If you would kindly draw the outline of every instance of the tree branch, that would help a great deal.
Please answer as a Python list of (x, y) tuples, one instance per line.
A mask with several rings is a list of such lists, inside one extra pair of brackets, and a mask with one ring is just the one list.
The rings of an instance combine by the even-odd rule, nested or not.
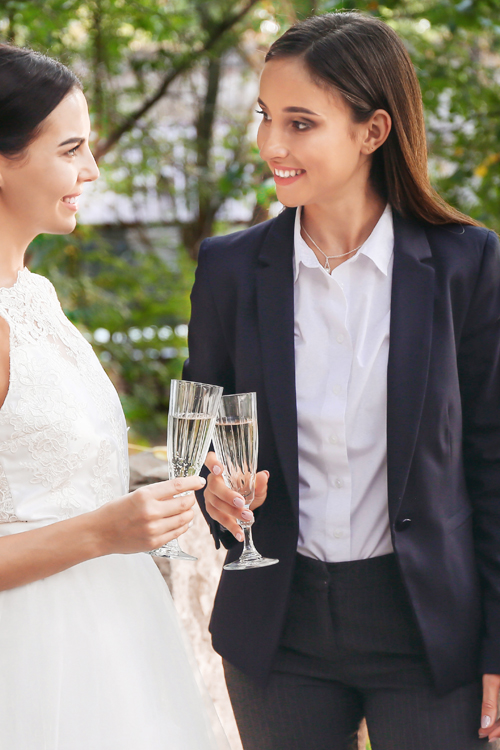
[(165, 94), (172, 82), (181, 74), (185, 72), (203, 55), (212, 49), (222, 36), (244, 17), (259, 0), (248, 0), (241, 10), (226, 18), (219, 24), (214, 26), (207, 41), (200, 49), (181, 55), (174, 65), (173, 69), (168, 72), (155, 92), (149, 97), (133, 112), (124, 119), (107, 138), (98, 143), (94, 151), (94, 155), (97, 161), (110, 151), (125, 133), (131, 130), (140, 118), (146, 114)]

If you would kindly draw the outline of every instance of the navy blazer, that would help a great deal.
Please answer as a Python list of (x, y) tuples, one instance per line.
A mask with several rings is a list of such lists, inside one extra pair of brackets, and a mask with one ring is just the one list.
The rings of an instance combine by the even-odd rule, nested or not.
[[(443, 693), (476, 678), (479, 673), (500, 673), (500, 245), (494, 233), (482, 228), (455, 225), (433, 226), (394, 215), (395, 237), (387, 393), (387, 447), (389, 519), (395, 554), (413, 608), (437, 689)], [(280, 558), (279, 565), (242, 572), (223, 571), (210, 624), (215, 649), (237, 667), (264, 685), (270, 671), (285, 622), (298, 536), (298, 460), (294, 352), (293, 240), (295, 209), (286, 209), (276, 218), (238, 233), (203, 241), (192, 299), (188, 360), (183, 374), (186, 379), (223, 385), (226, 393), (257, 391), (260, 445), (259, 468), (270, 471), (268, 498), (257, 512), (253, 530), (256, 546), (263, 555)], [(218, 545), (220, 539), (229, 548), (228, 560), (236, 559), (242, 547), (205, 514)]]

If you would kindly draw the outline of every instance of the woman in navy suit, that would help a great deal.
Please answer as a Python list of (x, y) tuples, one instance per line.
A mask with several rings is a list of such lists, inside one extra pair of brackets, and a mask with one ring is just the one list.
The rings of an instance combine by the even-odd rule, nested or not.
[[(497, 704), (500, 681), (500, 257), (497, 237), (444, 202), (429, 186), (421, 95), (413, 66), (400, 39), (384, 22), (358, 13), (334, 13), (309, 19), (288, 30), (269, 50), (261, 82), (258, 146), (273, 174), (279, 199), (286, 208), (277, 218), (235, 234), (204, 241), (193, 291), (187, 378), (223, 385), (227, 393), (257, 391), (260, 444), (254, 535), (260, 553), (281, 560), (278, 566), (222, 574), (211, 623), (214, 647), (224, 658), (226, 678), (245, 750), (342, 750), (352, 746), (360, 720), (366, 716), (373, 750), (471, 750), (500, 737)], [(231, 561), (241, 552), (238, 518), (253, 518), (240, 497), (226, 488), (214, 454), (206, 462), (211, 471), (201, 504), (217, 544), (224, 543)]]

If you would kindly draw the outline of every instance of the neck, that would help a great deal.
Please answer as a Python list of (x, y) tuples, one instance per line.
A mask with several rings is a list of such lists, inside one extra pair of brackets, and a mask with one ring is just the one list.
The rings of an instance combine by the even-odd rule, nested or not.
[(18, 273), (24, 266), (24, 258), (26, 249), (34, 237), (29, 231), (21, 226), (19, 222), (13, 222), (0, 208), (0, 225), (2, 228), (0, 235), (0, 287), (10, 287), (16, 282)]
[[(386, 204), (381, 197), (368, 187), (365, 195), (358, 196), (354, 200), (350, 197), (342, 198), (337, 201), (321, 204), (317, 203), (304, 206), (302, 210), (301, 221), (303, 227), (325, 254), (329, 256), (339, 256), (336, 261), (335, 257), (330, 257), (329, 264), (332, 269), (350, 257), (349, 253), (363, 244), (372, 232), (384, 210)], [(320, 263), (325, 266), (325, 257), (303, 233), (303, 238), (315, 253)]]

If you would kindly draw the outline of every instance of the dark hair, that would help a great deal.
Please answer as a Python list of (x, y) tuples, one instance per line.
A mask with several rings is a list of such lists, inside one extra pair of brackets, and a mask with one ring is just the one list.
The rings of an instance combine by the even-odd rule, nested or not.
[(357, 12), (340, 12), (311, 17), (298, 23), (272, 44), (266, 56), (265, 61), (286, 57), (301, 57), (314, 81), (320, 85), (335, 88), (349, 106), (355, 122), (365, 122), (378, 108), (387, 111), (392, 119), (391, 131), (385, 143), (374, 152), (370, 177), (377, 190), (400, 214), (413, 216), (433, 224), (458, 223), (477, 225), (476, 221), (449, 205), (431, 186), (428, 175), (426, 138), (421, 91), (413, 65), (402, 41), (390, 27), (379, 19)]
[(28, 49), (23, 49), (5, 44), (0, 44), (0, 154), (12, 158), (22, 156), (24, 151), (37, 136), (45, 119), (74, 87), (82, 89), (79, 79), (60, 62)]

